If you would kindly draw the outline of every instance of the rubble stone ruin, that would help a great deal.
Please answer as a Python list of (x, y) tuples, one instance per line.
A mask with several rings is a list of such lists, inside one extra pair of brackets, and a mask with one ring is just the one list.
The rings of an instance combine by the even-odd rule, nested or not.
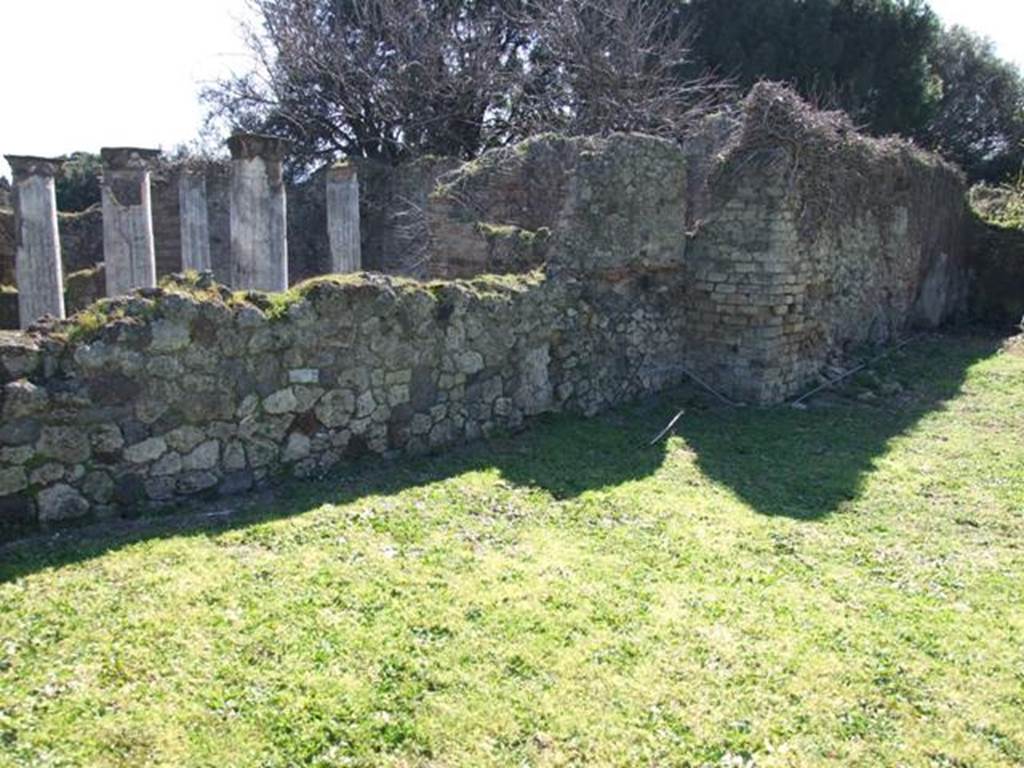
[[(738, 115), (713, 117), (682, 144), (640, 135), (575, 138), (545, 135), (436, 174), (413, 167), (386, 196), (359, 163), (328, 168), (305, 187), (303, 207), (288, 212), (281, 168), (286, 146), (277, 139), (244, 134), (232, 138), (230, 177), (191, 169), (172, 188), (180, 223), (179, 267), (212, 270), (155, 284), (149, 153), (141, 149), (104, 152), (104, 246), (109, 299), (66, 321), (50, 320), (0, 338), (0, 383), (3, 387), (0, 433), (0, 525), (44, 525), (249, 490), (284, 474), (307, 477), (359, 456), (428, 452), (512, 427), (542, 412), (569, 411), (588, 415), (694, 377), (737, 401), (770, 405), (799, 393), (829, 363), (861, 343), (894, 340), (912, 326), (931, 328), (963, 316), (970, 296), (963, 177), (957, 169), (905, 142), (862, 137), (837, 115), (815, 113), (784, 88), (756, 87)], [(61, 316), (52, 162), (12, 158), (19, 229), (18, 274), (27, 326), (41, 315)], [(260, 292), (288, 289), (289, 241), (316, 242), (329, 274), (309, 280), (272, 299)], [(368, 252), (375, 263), (405, 267), (357, 274)], [(222, 189), (230, 189), (230, 211), (214, 205)], [(289, 230), (296, 215), (320, 224)], [(229, 223), (230, 254), (217, 238)], [(229, 287), (217, 282), (229, 259)], [(382, 271), (413, 273), (425, 281)]]

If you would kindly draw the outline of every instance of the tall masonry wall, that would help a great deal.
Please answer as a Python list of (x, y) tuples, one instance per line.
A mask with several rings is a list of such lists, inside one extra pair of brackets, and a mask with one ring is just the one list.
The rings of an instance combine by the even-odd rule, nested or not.
[(366, 274), (317, 278), (273, 299), (259, 293), (233, 294), (204, 275), (97, 304), (86, 314), (33, 331), (0, 335), (0, 527), (47, 525), (71, 519), (111, 516), (206, 496), (241, 492), (284, 475), (308, 476), (364, 454), (383, 456), (438, 450), (554, 410), (590, 414), (698, 375), (731, 397), (757, 403), (777, 402), (807, 384), (829, 358), (856, 343), (889, 339), (913, 324), (935, 325), (963, 310), (962, 183), (955, 171), (903, 144), (862, 140), (832, 118), (806, 114), (784, 94), (767, 88), (755, 92), (726, 137), (717, 125), (714, 163), (694, 163), (685, 146), (638, 135), (572, 139), (544, 137), (492, 154), (443, 176), (422, 214), (431, 270), (451, 276), (514, 269), (520, 273), (428, 282)]
[(649, 189), (628, 164), (605, 164), (604, 153), (622, 154), (636, 137), (613, 136), (601, 149), (587, 140), (543, 137), (486, 156), (442, 178), (427, 210), (432, 273), (452, 277), (546, 266), (549, 271), (568, 268), (593, 276), (627, 269), (670, 270), (682, 283), (679, 312), (685, 317), (681, 356), (675, 362), (737, 400), (761, 403), (779, 402), (814, 378), (831, 358), (842, 358), (855, 345), (889, 341), (915, 325), (934, 327), (966, 313), (968, 283), (965, 184), (959, 170), (903, 141), (863, 138), (841, 114), (816, 112), (783, 87), (766, 84), (756, 86), (733, 121), (715, 116), (682, 147), (666, 144), (658, 161), (667, 172)]
[(966, 255), (967, 217), (964, 180), (957, 169), (903, 141), (870, 139), (857, 134), (842, 114), (811, 111), (789, 91), (765, 84), (752, 90), (735, 134), (709, 179), (710, 211), (692, 235), (689, 256), (692, 272), (689, 318), (692, 340), (686, 358), (709, 379), (739, 399), (774, 403), (800, 390), (832, 357), (840, 359), (855, 345), (890, 341), (912, 326), (935, 327), (966, 313), (968, 281)]

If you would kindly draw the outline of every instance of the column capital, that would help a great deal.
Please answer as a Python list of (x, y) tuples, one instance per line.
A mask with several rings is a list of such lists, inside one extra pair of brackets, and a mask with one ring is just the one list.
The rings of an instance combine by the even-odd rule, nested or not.
[(254, 133), (236, 132), (226, 141), (233, 159), (247, 159), (260, 158), (268, 160), (281, 161), (286, 156), (289, 143), (286, 139), (274, 136)]
[(331, 165), (328, 169), (328, 178), (333, 181), (342, 181), (350, 179), (357, 176), (357, 169), (354, 163), (347, 161), (340, 161)]
[(11, 168), (14, 182), (32, 176), (55, 177), (66, 160), (64, 157), (50, 158), (32, 156), (6, 155), (4, 156)]
[(149, 168), (162, 154), (159, 149), (128, 147), (103, 147), (100, 152), (101, 158), (104, 168), (111, 170), (144, 170)]

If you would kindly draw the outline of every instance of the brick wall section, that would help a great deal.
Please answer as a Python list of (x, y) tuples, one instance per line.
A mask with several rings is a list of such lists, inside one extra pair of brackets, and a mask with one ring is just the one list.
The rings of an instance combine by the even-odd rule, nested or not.
[[(779, 142), (768, 147), (743, 134), (724, 158), (709, 183), (711, 202), (707, 215), (692, 236), (687, 258), (694, 275), (691, 298), (691, 343), (685, 357), (691, 366), (737, 399), (766, 403), (777, 402), (804, 388), (830, 359), (842, 359), (854, 346), (891, 341), (914, 327), (935, 327), (966, 314), (968, 286), (965, 183), (958, 170), (904, 142), (874, 140), (812, 121), (798, 143)], [(744, 120), (757, 127), (771, 122), (764, 112), (782, 98), (787, 109), (803, 110), (803, 105), (786, 103), (793, 96), (766, 86), (748, 99)]]
[(177, 167), (170, 166), (154, 172), (151, 183), (151, 199), (153, 222), (156, 268), (158, 278), (181, 271), (181, 223), (178, 186), (179, 172)]

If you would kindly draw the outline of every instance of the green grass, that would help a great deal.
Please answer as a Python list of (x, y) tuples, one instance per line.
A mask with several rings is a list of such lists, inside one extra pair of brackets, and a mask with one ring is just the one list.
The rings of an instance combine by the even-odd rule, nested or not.
[(981, 219), (989, 224), (1005, 228), (1024, 229), (1024, 169), (1018, 176), (1010, 182), (995, 186), (983, 184), (976, 186), (970, 190), (969, 201), (973, 210)]
[[(369, 464), (225, 514), (144, 520), (16, 544), (0, 551), (0, 764), (43, 766), (881, 766), (1021, 766), (1024, 754), (1024, 357), (987, 338), (960, 336), (922, 340), (887, 362), (880, 376), (904, 384), (904, 393), (870, 403), (840, 398), (807, 409), (719, 409), (686, 389), (589, 421), (565, 417), (540, 422), (525, 434), (424, 460)], [(654, 448), (644, 447), (681, 406), (688, 408), (676, 435)]]

